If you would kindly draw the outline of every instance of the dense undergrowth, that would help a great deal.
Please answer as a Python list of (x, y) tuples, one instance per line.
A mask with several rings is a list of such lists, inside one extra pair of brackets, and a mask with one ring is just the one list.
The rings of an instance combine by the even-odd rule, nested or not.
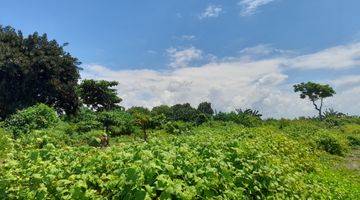
[[(360, 147), (360, 120), (356, 117), (327, 118), (322, 121), (314, 119), (280, 120), (260, 120), (251, 116), (232, 114), (228, 116), (223, 114), (216, 119), (206, 119), (199, 123), (188, 122), (169, 120), (156, 116), (148, 128), (149, 139), (145, 143), (141, 136), (141, 130), (136, 124), (136, 120), (132, 114), (121, 111), (108, 111), (101, 113), (94, 113), (88, 110), (83, 110), (81, 116), (59, 119), (52, 110), (41, 105), (19, 112), (1, 123), (0, 136), (0, 199), (357, 199), (360, 195), (360, 168), (348, 168), (346, 162), (348, 156)], [(100, 138), (106, 131), (110, 136), (110, 147), (100, 148)]]

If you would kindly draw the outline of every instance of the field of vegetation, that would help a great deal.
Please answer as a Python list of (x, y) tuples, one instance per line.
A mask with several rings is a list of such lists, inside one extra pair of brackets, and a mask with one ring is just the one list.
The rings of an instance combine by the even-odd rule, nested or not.
[[(54, 109), (42, 104), (18, 112), (1, 123), (3, 128), (0, 132), (1, 153), (0, 158), (0, 199), (7, 199), (357, 199), (360, 195), (360, 159), (359, 155), (360, 135), (360, 119), (356, 117), (329, 115), (321, 121), (317, 119), (275, 120), (262, 120), (253, 112), (218, 113), (200, 123), (198, 119), (191, 122), (185, 122), (181, 120), (171, 120), (156, 108), (151, 111), (138, 107), (125, 111), (119, 110), (96, 112), (84, 108), (76, 117), (58, 117)], [(144, 141), (143, 129), (137, 122), (136, 116), (138, 112), (147, 112), (153, 122), (146, 130), (147, 142)], [(109, 134), (109, 144), (104, 143), (104, 133)]]

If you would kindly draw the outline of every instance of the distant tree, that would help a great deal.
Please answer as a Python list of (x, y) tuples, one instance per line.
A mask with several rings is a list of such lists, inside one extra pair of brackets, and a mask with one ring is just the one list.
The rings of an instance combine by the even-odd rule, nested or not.
[(150, 116), (143, 113), (138, 113), (140, 112), (133, 114), (135, 118), (135, 123), (140, 127), (143, 132), (143, 137), (144, 141), (147, 141), (148, 137), (147, 130), (152, 127), (152, 120)]
[(140, 113), (138, 114), (150, 115), (150, 110), (147, 108), (146, 108), (139, 106), (134, 106), (130, 108), (126, 111), (129, 113), (134, 115), (135, 114)]
[(170, 119), (171, 117), (171, 120), (177, 121), (179, 120), (187, 122), (194, 122), (199, 112), (188, 103), (184, 103), (186, 104), (177, 104), (171, 107), (172, 113)]
[(239, 116), (241, 114), (248, 115), (260, 118), (262, 115), (258, 110), (246, 109), (245, 110), (241, 109), (235, 109), (235, 110)]
[[(294, 91), (296, 92), (300, 92), (300, 98), (304, 99), (308, 97), (312, 103), (319, 114), (319, 118), (321, 119), (323, 118), (322, 111), (324, 98), (331, 97), (336, 93), (332, 87), (326, 84), (321, 84), (310, 82), (306, 82), (308, 83), (302, 83), (294, 85)], [(320, 100), (320, 104), (317, 103), (318, 100)]]
[(13, 28), (0, 26), (0, 118), (4, 118), (18, 110), (34, 105), (38, 103), (43, 103), (55, 107), (58, 112), (65, 112), (68, 114), (73, 114), (77, 112), (80, 104), (76, 91), (77, 83), (80, 76), (78, 66), (80, 63), (76, 58), (65, 52), (63, 48), (66, 44), (61, 46), (54, 40), (48, 40), (47, 34), (40, 35), (36, 32), (26, 37), (19, 31), (17, 32)]
[(199, 104), (197, 110), (202, 113), (206, 115), (210, 115), (210, 116), (214, 114), (214, 111), (211, 106), (211, 103), (207, 102), (203, 102)]
[(100, 80), (100, 81), (89, 79), (91, 80), (83, 80), (79, 86), (78, 87), (78, 92), (81, 99), (83, 103), (92, 109), (98, 111), (109, 110), (121, 107), (117, 104), (123, 100), (117, 96), (117, 94), (116, 89), (111, 88), (118, 85), (118, 82), (114, 81), (110, 81)]
[(151, 114), (154, 116), (163, 115), (167, 118), (169, 118), (171, 116), (172, 110), (168, 105), (161, 105), (159, 106), (153, 107), (151, 111)]

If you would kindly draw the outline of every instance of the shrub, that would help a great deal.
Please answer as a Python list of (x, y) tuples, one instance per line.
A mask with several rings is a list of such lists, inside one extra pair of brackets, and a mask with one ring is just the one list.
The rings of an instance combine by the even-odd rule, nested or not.
[(76, 116), (69, 120), (70, 122), (74, 123), (74, 128), (73, 126), (74, 132), (78, 132), (83, 133), (88, 132), (92, 130), (97, 130), (102, 128), (102, 123), (98, 120), (97, 113), (87, 108), (82, 108), (78, 114)]
[(343, 156), (347, 149), (347, 146), (346, 141), (344, 141), (340, 138), (335, 135), (336, 134), (326, 133), (322, 133), (318, 138), (316, 141), (318, 148), (323, 150), (329, 153), (334, 155), (338, 155)]
[(167, 122), (164, 126), (164, 128), (168, 133), (178, 135), (182, 134), (191, 133), (191, 130), (193, 125), (191, 123), (180, 121), (170, 121), (172, 122)]
[(107, 133), (112, 136), (129, 135), (134, 132), (135, 128), (134, 123), (134, 119), (132, 115), (124, 111), (118, 110), (115, 110), (111, 111), (105, 111), (100, 113), (98, 117), (99, 117), (99, 121), (102, 123), (105, 128)]
[(105, 134), (104, 131), (91, 131), (86, 134), (86, 140), (88, 145), (90, 146), (97, 147), (101, 147), (101, 137)]
[(19, 136), (21, 134), (28, 133), (32, 130), (38, 129), (38, 130), (47, 128), (59, 121), (56, 111), (52, 108), (51, 108), (44, 104), (39, 104), (34, 106), (33, 106), (17, 112), (17, 113), (13, 114), (10, 118), (6, 119), (5, 124), (6, 129), (10, 130), (13, 134), (15, 138)]
[(237, 112), (239, 113), (234, 112), (226, 113), (221, 112), (214, 116), (215, 121), (216, 120), (223, 121), (230, 121), (243, 125), (247, 127), (255, 127), (261, 125), (261, 118), (252, 114), (247, 113), (243, 112)]
[(354, 135), (349, 135), (351, 136), (347, 136), (347, 138), (349, 142), (350, 145), (353, 146), (360, 146), (360, 136)]
[(196, 125), (200, 125), (208, 121), (209, 121), (209, 119), (208, 115), (201, 113), (202, 114), (198, 114), (195, 121)]

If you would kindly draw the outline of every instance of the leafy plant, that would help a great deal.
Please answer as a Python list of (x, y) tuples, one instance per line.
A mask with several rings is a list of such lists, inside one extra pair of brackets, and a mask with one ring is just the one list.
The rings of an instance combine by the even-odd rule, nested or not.
[(39, 129), (45, 129), (53, 125), (59, 121), (57, 114), (54, 109), (51, 108), (44, 104), (39, 104), (20, 111), (12, 115), (6, 120), (4, 125), (6, 129), (13, 133), (15, 138), (19, 136), (20, 134), (24, 134), (28, 133), (32, 130)]
[(179, 121), (169, 121), (171, 122), (167, 122), (164, 126), (164, 130), (167, 132), (171, 134), (177, 135), (191, 133), (192, 125), (191, 123)]
[(106, 132), (107, 133), (112, 136), (129, 135), (134, 132), (135, 129), (134, 124), (134, 119), (132, 115), (124, 111), (118, 110), (113, 110), (111, 111), (104, 111), (100, 113), (99, 114), (98, 118), (105, 128)]

